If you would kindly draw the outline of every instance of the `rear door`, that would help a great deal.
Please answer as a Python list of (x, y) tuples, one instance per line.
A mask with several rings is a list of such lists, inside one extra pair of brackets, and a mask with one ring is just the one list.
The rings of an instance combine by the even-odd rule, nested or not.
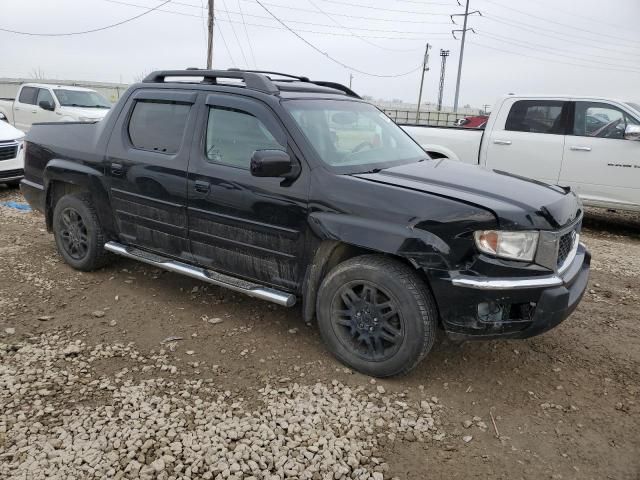
[(187, 170), (192, 133), (195, 123), (195, 93), (182, 91), (143, 89), (135, 91), (128, 101), (115, 124), (107, 148), (105, 171), (109, 177), (111, 202), (121, 241), (172, 257), (190, 260), (186, 220)]
[(533, 99), (521, 100), (514, 99), (505, 101), (499, 113), (493, 128), (490, 132), (485, 132), (487, 166), (492, 169), (507, 172), (553, 184), (558, 183), (563, 156), (566, 128), (569, 111), (569, 102), (558, 100)]
[(291, 182), (279, 178), (260, 178), (252, 176), (249, 169), (252, 154), (259, 149), (278, 149), (287, 151), (296, 162), (301, 158), (275, 114), (264, 103), (250, 98), (221, 94), (208, 94), (202, 106), (196, 133), (198, 140), (193, 142), (189, 171), (188, 189), (189, 193), (189, 237), (195, 262), (205, 267), (295, 291), (301, 285), (305, 233), (307, 225), (307, 205), (309, 178), (308, 169), (303, 167), (299, 177)]
[(627, 125), (639, 125), (640, 121), (620, 107), (608, 102), (594, 101), (576, 101), (574, 105), (573, 125), (565, 145), (564, 158), (560, 179), (561, 185), (570, 185), (587, 203), (608, 207), (616, 207), (640, 206), (640, 141), (624, 140), (624, 131)]
[(21, 88), (19, 95), (14, 102), (14, 123), (15, 127), (27, 133), (35, 119), (38, 110), (36, 103), (39, 88), (26, 86)]

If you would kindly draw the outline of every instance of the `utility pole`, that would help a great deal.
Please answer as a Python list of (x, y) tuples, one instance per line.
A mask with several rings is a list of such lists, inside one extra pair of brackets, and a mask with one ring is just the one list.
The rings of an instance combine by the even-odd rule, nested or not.
[(213, 48), (214, 26), (214, 0), (208, 0), (208, 34), (207, 57), (207, 69), (212, 69), (213, 59)]
[(489, 104), (484, 104), (483, 107), (483, 113), (486, 115), (488, 111), (488, 108), (492, 106)]
[(440, 54), (442, 60), (441, 63), (441, 68), (438, 99), (437, 111), (441, 111), (442, 106), (443, 92), (444, 87), (445, 73), (447, 57), (449, 56), (450, 52), (449, 50), (445, 50), (441, 49)]
[(350, 73), (349, 84), (349, 89), (352, 89), (352, 81), (354, 77), (353, 74)]
[[(470, 0), (465, 0), (466, 2), (464, 14), (456, 14), (450, 15), (452, 23), (456, 24), (453, 17), (458, 16), (463, 16), (464, 18), (462, 30), (452, 30), (452, 34), (455, 39), (455, 32), (461, 32), (462, 34), (458, 68), (456, 85), (454, 103), (454, 113), (457, 113), (462, 67), (466, 35), (466, 31), (470, 30), (476, 33), (472, 28), (467, 28), (467, 22), (469, 15), (478, 14), (482, 16), (481, 12), (477, 10), (469, 13), (469, 4)], [(460, 1), (458, 0), (458, 3), (461, 7)]]
[(425, 72), (429, 71), (428, 61), (429, 63), (429, 51), (431, 47), (429, 43), (427, 43), (425, 49), (425, 50), (421, 72), (421, 78), (419, 90), (418, 102), (416, 110), (416, 123), (419, 123), (419, 117), (420, 107), (422, 96), (424, 77)]

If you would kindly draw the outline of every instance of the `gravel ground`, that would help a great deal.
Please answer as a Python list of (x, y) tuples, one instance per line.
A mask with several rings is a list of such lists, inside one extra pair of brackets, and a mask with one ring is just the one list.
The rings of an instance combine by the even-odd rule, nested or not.
[[(418, 479), (431, 478), (578, 479), (640, 479), (640, 330), (638, 299), (640, 264), (640, 216), (590, 212), (582, 238), (593, 252), (593, 271), (588, 293), (572, 317), (550, 333), (524, 341), (500, 341), (454, 344), (442, 337), (426, 360), (408, 376), (378, 382), (345, 368), (325, 352), (316, 328), (302, 325), (299, 310), (282, 308), (123, 259), (98, 272), (80, 274), (62, 263), (40, 215), (0, 207), (0, 479), (95, 478)], [(23, 200), (17, 191), (0, 187), (0, 200)]]

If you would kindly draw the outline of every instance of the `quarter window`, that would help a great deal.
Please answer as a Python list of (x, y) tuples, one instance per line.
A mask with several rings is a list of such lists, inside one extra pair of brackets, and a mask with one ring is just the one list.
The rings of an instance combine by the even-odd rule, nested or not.
[(36, 98), (38, 89), (34, 87), (23, 87), (21, 91), (18, 99), (19, 103), (35, 105), (36, 103)]
[(562, 114), (564, 102), (557, 101), (522, 100), (514, 103), (507, 118), (505, 129), (511, 131), (518, 131), (536, 133), (559, 134), (564, 134), (562, 118)]
[(252, 155), (257, 150), (274, 149), (286, 151), (286, 147), (279, 142), (262, 121), (250, 113), (230, 108), (214, 107), (209, 109), (206, 139), (206, 157), (209, 162), (225, 164), (241, 168), (248, 169)]
[(129, 122), (128, 130), (131, 142), (136, 148), (168, 154), (175, 154), (180, 149), (190, 108), (189, 104), (161, 101), (140, 100), (136, 103)]
[(601, 138), (608, 138), (623, 139), (626, 126), (630, 124), (637, 125), (637, 121), (621, 110), (614, 106), (606, 103), (598, 102), (576, 102), (573, 131), (573, 135)]

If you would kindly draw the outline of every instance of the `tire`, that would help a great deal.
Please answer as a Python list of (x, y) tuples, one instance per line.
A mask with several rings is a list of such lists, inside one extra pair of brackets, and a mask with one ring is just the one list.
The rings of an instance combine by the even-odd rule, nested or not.
[(105, 238), (104, 234), (90, 197), (89, 193), (77, 193), (64, 196), (58, 201), (54, 209), (53, 220), (53, 231), (58, 251), (67, 264), (78, 270), (85, 271), (90, 271), (103, 267), (110, 259), (110, 254), (104, 250)]
[(387, 377), (407, 373), (417, 366), (432, 347), (435, 341), (438, 315), (433, 298), (426, 284), (413, 269), (397, 260), (380, 255), (366, 255), (353, 258), (338, 265), (327, 274), (320, 287), (316, 308), (320, 333), (329, 350), (342, 362), (361, 373), (376, 377)]

